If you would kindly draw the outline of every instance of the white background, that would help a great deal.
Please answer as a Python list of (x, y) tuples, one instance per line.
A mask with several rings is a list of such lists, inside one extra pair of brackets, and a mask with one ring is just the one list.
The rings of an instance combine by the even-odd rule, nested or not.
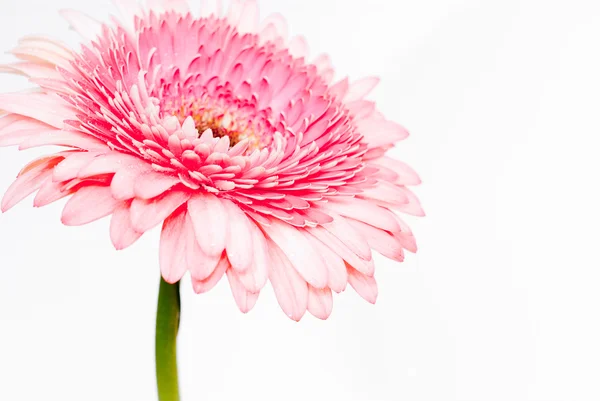
[[(600, 328), (599, 185), (600, 163), (600, 5), (597, 1), (482, 0), (360, 1), (304, 0), (300, 1), (262, 0), (262, 15), (278, 10), (288, 17), (294, 33), (305, 33), (314, 53), (329, 51), (340, 76), (381, 75), (382, 84), (373, 95), (386, 115), (406, 125), (413, 135), (394, 152), (419, 170), (424, 183), (417, 191), (429, 216), (411, 220), (421, 249), (400, 265), (379, 258), (377, 273), (381, 293), (376, 307), (366, 303), (350, 290), (335, 299), (333, 315), (325, 323), (307, 315), (299, 324), (291, 321), (280, 311), (270, 288), (266, 288), (253, 312), (243, 315), (237, 310), (225, 280), (208, 295), (196, 296), (187, 282), (183, 287), (183, 318), (179, 344), (182, 400), (600, 400)], [(30, 198), (0, 218), (0, 400), (94, 400), (155, 401), (153, 353), (154, 315), (158, 285), (157, 231), (152, 232), (127, 251), (114, 251), (108, 238), (108, 219), (84, 227), (66, 228), (59, 223), (61, 203), (33, 210)], [(9, 50), (23, 34), (47, 32), (74, 45), (78, 40), (55, 11), (67, 7), (79, 8), (101, 19), (114, 10), (103, 0), (86, 3), (76, 0), (0, 0), (0, 51)], [(18, 152), (13, 149), (1, 149), (0, 187), (3, 192), (26, 162), (39, 151)], [(26, 80), (2, 74), (0, 93), (25, 88)]]

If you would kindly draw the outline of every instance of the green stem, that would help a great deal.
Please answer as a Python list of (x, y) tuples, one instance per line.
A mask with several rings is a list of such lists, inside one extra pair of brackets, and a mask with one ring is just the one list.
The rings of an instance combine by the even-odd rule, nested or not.
[(178, 376), (177, 367), (176, 340), (179, 328), (180, 314), (180, 304), (179, 283), (169, 284), (161, 277), (158, 300), (156, 324), (155, 350), (157, 383), (158, 389), (159, 401), (179, 401)]

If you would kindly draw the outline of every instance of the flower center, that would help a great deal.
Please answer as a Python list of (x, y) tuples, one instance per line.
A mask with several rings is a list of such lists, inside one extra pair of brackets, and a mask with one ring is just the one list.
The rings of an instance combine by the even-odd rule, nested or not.
[(178, 118), (182, 124), (188, 116), (192, 118), (200, 136), (206, 129), (211, 129), (214, 137), (229, 137), (231, 147), (244, 140), (248, 140), (250, 150), (265, 148), (270, 142), (273, 129), (265, 113), (260, 111), (251, 103), (242, 99), (222, 98), (213, 99), (206, 96), (187, 98), (183, 97), (165, 102), (162, 108), (165, 112)]

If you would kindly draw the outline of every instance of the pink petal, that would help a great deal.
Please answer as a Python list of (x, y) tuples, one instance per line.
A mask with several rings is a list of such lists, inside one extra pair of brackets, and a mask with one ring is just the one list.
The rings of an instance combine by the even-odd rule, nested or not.
[[(0, 112), (0, 131), (2, 134), (8, 130), (9, 130), (15, 125), (17, 125), (19, 130), (21, 129), (25, 129), (26, 125), (31, 122), (34, 124), (40, 124), (36, 121), (16, 114), (5, 114), (4, 112)], [(40, 125), (43, 127), (46, 125)], [(25, 124), (25, 126), (22, 125)]]
[(7, 64), (0, 65), (0, 72), (4, 72), (22, 75), (35, 79), (41, 78), (54, 79), (60, 80), (63, 77), (56, 70), (56, 69), (47, 64), (37, 64), (33, 62), (19, 62), (15, 63)]
[(412, 253), (416, 253), (418, 248), (417, 246), (415, 237), (411, 234), (402, 233), (402, 232), (400, 233), (395, 233), (393, 234), (395, 238), (399, 241), (403, 248)]
[(227, 212), (228, 229), (226, 239), (226, 250), (228, 258), (233, 268), (240, 272), (246, 270), (252, 265), (253, 253), (253, 246), (250, 222), (241, 209), (232, 202), (228, 200), (223, 200), (222, 202)]
[(363, 274), (359, 272), (351, 267), (348, 267), (348, 282), (361, 297), (367, 301), (373, 304), (375, 303), (377, 298), (378, 292), (377, 285), (374, 277), (370, 277)]
[(231, 268), (226, 271), (230, 287), (236, 303), (238, 307), (242, 313), (246, 313), (250, 311), (254, 306), (258, 298), (259, 293), (254, 293), (247, 291), (245, 287), (242, 284), (235, 270)]
[(63, 128), (63, 120), (74, 118), (74, 111), (60, 98), (56, 96), (38, 93), (13, 93), (9, 94), (0, 94), (0, 110), (4, 110), (13, 113), (32, 118), (60, 129)]
[(398, 174), (397, 183), (404, 185), (417, 185), (421, 184), (421, 180), (417, 173), (409, 166), (405, 163), (385, 156), (368, 163), (376, 166), (380, 165), (388, 168)]
[(186, 218), (186, 229), (187, 233), (186, 252), (186, 257), (187, 265), (193, 279), (198, 280), (205, 280), (212, 274), (221, 258), (221, 255), (206, 255), (201, 249), (196, 238), (190, 213), (188, 212)]
[(421, 205), (419, 200), (413, 192), (404, 186), (403, 191), (408, 198), (408, 203), (406, 204), (395, 206), (393, 207), (397, 210), (411, 215), (422, 217), (426, 215)]
[(63, 198), (71, 194), (71, 191), (63, 191), (63, 183), (53, 181), (52, 178), (48, 177), (41, 186), (36, 195), (34, 199), (34, 207), (40, 207), (45, 206), (53, 202)]
[(357, 126), (364, 138), (370, 148), (374, 148), (389, 145), (407, 138), (409, 135), (408, 131), (402, 126), (394, 122), (386, 120), (376, 120), (366, 119), (357, 122)]
[(351, 84), (347, 94), (344, 98), (344, 103), (349, 103), (354, 101), (363, 99), (366, 96), (375, 88), (380, 81), (378, 77), (367, 77), (356, 81)]
[(403, 248), (413, 253), (417, 252), (417, 246), (415, 238), (410, 229), (410, 228), (400, 217), (396, 216), (396, 219), (399, 224), (401, 228), (401, 231), (393, 234), (395, 238), (399, 241)]
[[(264, 19), (261, 24), (261, 31), (265, 29), (270, 26), (272, 26), (276, 34), (286, 42), (288, 35), (288, 27), (285, 18), (281, 14), (277, 13), (273, 13)], [(269, 40), (274, 40), (274, 38), (269, 38)]]
[(254, 33), (257, 31), (259, 14), (258, 5), (256, 0), (246, 0), (243, 5), (243, 7), (240, 12), (240, 17), (238, 27), (239, 32), (244, 33)]
[(37, 135), (31, 136), (19, 145), (19, 150), (23, 150), (35, 147), (50, 145), (72, 147), (91, 151), (96, 150), (108, 150), (108, 146), (100, 141), (90, 136), (80, 133), (72, 131), (52, 130), (38, 133)]
[(345, 290), (347, 282), (347, 270), (343, 258), (333, 251), (326, 245), (307, 231), (305, 235), (313, 245), (315, 249), (319, 254), (323, 260), (327, 268), (328, 276), (328, 280), (327, 287), (338, 293), (339, 293)]
[[(131, 155), (122, 153), (116, 151), (112, 151), (107, 153), (101, 154), (94, 158), (78, 172), (77, 178), (85, 178), (97, 175), (116, 173), (122, 170), (126, 171), (130, 170), (144, 172), (150, 170), (151, 166), (142, 161), (138, 158)], [(133, 197), (133, 181), (130, 188), (129, 186), (127, 191), (132, 194), (129, 198)], [(118, 182), (113, 185), (117, 186)], [(128, 176), (130, 174), (123, 174)]]
[(159, 257), (161, 273), (165, 281), (169, 283), (177, 283), (183, 276), (187, 269), (185, 254), (185, 232), (185, 222), (186, 214), (184, 210), (180, 209), (166, 218), (163, 224), (160, 240)]
[(17, 178), (6, 191), (2, 200), (1, 208), (4, 213), (32, 193), (41, 187), (44, 182), (51, 176), (53, 167), (63, 159), (63, 157), (51, 156), (39, 158), (28, 164), (21, 172)]
[(137, 231), (142, 233), (151, 229), (165, 219), (179, 207), (188, 200), (190, 196), (188, 192), (172, 190), (156, 198), (147, 200), (135, 198), (132, 202), (130, 210), (132, 226)]
[(251, 292), (259, 292), (264, 286), (268, 278), (268, 270), (270, 262), (267, 246), (267, 241), (260, 229), (252, 222), (252, 227), (253, 259), (252, 265), (248, 270), (238, 273), (238, 277), (246, 289)]
[(209, 255), (220, 255), (225, 248), (228, 222), (227, 218), (228, 214), (220, 199), (211, 194), (207, 194), (197, 193), (188, 202), (188, 210), (191, 216), (197, 240), (203, 252)]
[(331, 289), (326, 287), (322, 289), (317, 289), (309, 285), (307, 308), (310, 313), (314, 316), (320, 319), (324, 320), (328, 318), (332, 312), (333, 302), (332, 294)]
[(287, 257), (293, 266), (298, 272), (308, 283), (317, 288), (322, 288), (326, 286), (328, 281), (327, 273), (327, 269), (318, 253), (306, 237), (296, 228), (288, 224), (276, 220), (269, 226), (262, 227), (271, 240), (278, 245), (278, 246)]
[(139, 3), (135, 0), (112, 0), (112, 2), (117, 8), (124, 21), (129, 21), (129, 20), (133, 21), (135, 15), (141, 12)]
[[(317, 227), (309, 230), (310, 234), (319, 240), (329, 248), (333, 252), (349, 264), (361, 272), (368, 275), (373, 275), (374, 271), (374, 264), (372, 258), (367, 261), (361, 258), (349, 248), (338, 238), (322, 227)], [(347, 227), (356, 232), (348, 223)]]
[(96, 152), (72, 152), (53, 169), (53, 180), (57, 182), (71, 180), (77, 178), (80, 170), (91, 162), (99, 154)]
[(279, 304), (286, 315), (295, 321), (299, 321), (306, 311), (308, 299), (308, 287), (306, 282), (292, 266), (289, 260), (277, 246), (273, 242), (269, 241), (269, 250), (271, 261), (269, 268), (269, 278)]
[(77, 190), (64, 207), (61, 219), (62, 223), (68, 226), (74, 226), (83, 225), (99, 219), (112, 213), (114, 209), (118, 206), (120, 202), (113, 198), (109, 187), (105, 186), (86, 186)]
[[(0, 146), (9, 146), (20, 145), (39, 133), (41, 128), (45, 130), (52, 129), (45, 124), (39, 123), (39, 128), (35, 128), (31, 129), (28, 127), (27, 129), (18, 127), (26, 126), (24, 124), (20, 124), (16, 123), (1, 132), (0, 141)], [(33, 124), (26, 124), (31, 125)]]
[(305, 37), (299, 35), (292, 38), (288, 44), (289, 51), (291, 55), (295, 58), (305, 58), (309, 55), (309, 50), (307, 42)]
[(204, 280), (192, 280), (193, 287), (195, 292), (199, 294), (204, 293), (212, 289), (218, 282), (222, 277), (226, 270), (230, 268), (229, 262), (226, 256), (224, 254), (220, 260), (212, 274)]
[(356, 198), (346, 199), (339, 197), (339, 199), (332, 200), (328, 203), (327, 207), (343, 216), (351, 218), (391, 232), (399, 231), (400, 228), (395, 219), (393, 212), (385, 208), (379, 206), (371, 202)]
[(141, 163), (128, 165), (124, 166), (116, 172), (111, 182), (111, 189), (116, 199), (126, 200), (135, 197), (135, 193), (134, 188), (137, 177), (145, 172), (150, 171), (151, 167), (145, 163)]
[(330, 87), (329, 91), (332, 95), (337, 97), (340, 98), (344, 98), (346, 95), (349, 88), (349, 79), (346, 77), (337, 82)]
[(44, 35), (28, 35), (24, 37), (21, 37), (18, 41), (19, 45), (24, 45), (27, 47), (34, 47), (39, 50), (43, 50), (54, 53), (61, 56), (66, 59), (72, 58), (73, 52), (70, 47), (66, 44)]
[(400, 262), (404, 260), (404, 256), (402, 244), (398, 239), (391, 234), (385, 231), (355, 220), (348, 219), (349, 224), (355, 228), (368, 242), (372, 248), (384, 256)]
[(160, 195), (181, 181), (176, 177), (156, 172), (151, 170), (138, 176), (135, 182), (134, 188), (135, 196), (142, 199), (149, 199)]
[(364, 238), (346, 222), (344, 218), (329, 212), (335, 220), (331, 223), (326, 224), (322, 226), (346, 246), (350, 250), (364, 260), (371, 260), (371, 250)]
[(130, 201), (120, 202), (113, 212), (110, 224), (110, 237), (115, 249), (120, 250), (124, 249), (133, 244), (136, 240), (140, 238), (142, 234), (134, 230), (131, 223), (130, 214)]
[(405, 192), (402, 188), (390, 183), (384, 181), (380, 181), (375, 187), (364, 189), (362, 193), (361, 192), (361, 197), (366, 198), (377, 200), (396, 205), (404, 205), (409, 203), (409, 199)]
[(93, 18), (81, 12), (70, 9), (64, 9), (59, 12), (63, 18), (68, 21), (72, 29), (86, 39), (91, 40), (95, 39), (102, 31), (102, 24)]

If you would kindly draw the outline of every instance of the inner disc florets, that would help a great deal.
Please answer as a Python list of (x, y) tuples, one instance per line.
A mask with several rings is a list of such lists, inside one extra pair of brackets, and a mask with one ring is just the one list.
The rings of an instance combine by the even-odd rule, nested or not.
[(231, 147), (244, 140), (248, 140), (249, 149), (264, 148), (270, 144), (272, 134), (274, 130), (266, 113), (256, 109), (255, 105), (243, 99), (235, 98), (224, 99), (220, 98), (214, 99), (205, 94), (200, 96), (187, 98), (183, 97), (165, 102), (162, 109), (166, 113), (177, 117), (182, 124), (188, 116), (192, 118), (200, 136), (206, 129), (211, 129), (215, 137), (229, 136)]

